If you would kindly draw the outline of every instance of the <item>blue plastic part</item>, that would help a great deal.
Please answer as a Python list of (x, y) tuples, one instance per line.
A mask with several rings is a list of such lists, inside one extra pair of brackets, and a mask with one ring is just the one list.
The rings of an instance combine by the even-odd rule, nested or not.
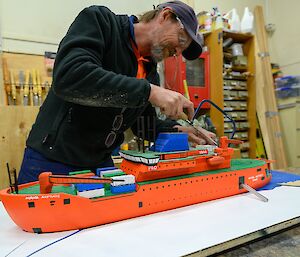
[(119, 146), (113, 150), (111, 154), (113, 156), (119, 156), (120, 148), (120, 146)]
[(291, 182), (295, 181), (300, 180), (300, 175), (277, 171), (272, 170), (271, 172), (272, 174), (272, 178), (270, 183), (256, 190), (259, 190), (257, 191), (264, 190), (270, 190), (280, 186), (282, 186), (278, 183), (284, 183)]
[[(80, 192), (92, 190), (100, 189), (104, 187), (103, 183), (90, 183), (86, 184), (75, 184), (75, 188)], [(95, 178), (99, 178), (97, 177), (95, 176)]]
[(110, 187), (111, 193), (115, 194), (124, 193), (132, 192), (136, 191), (136, 184), (128, 184), (128, 185), (112, 186)]
[(158, 152), (167, 152), (184, 151), (189, 150), (188, 138), (188, 134), (186, 133), (160, 133), (157, 138), (155, 144), (155, 151)]
[(101, 172), (104, 171), (117, 169), (117, 168), (113, 166), (111, 167), (97, 168), (96, 170), (96, 174), (99, 178), (101, 176)]

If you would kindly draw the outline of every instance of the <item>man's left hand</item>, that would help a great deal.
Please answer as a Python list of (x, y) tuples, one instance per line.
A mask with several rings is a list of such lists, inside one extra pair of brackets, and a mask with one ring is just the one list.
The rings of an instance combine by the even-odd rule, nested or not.
[(198, 130), (199, 130), (215, 141), (216, 141), (216, 136), (215, 134), (204, 129), (200, 127), (199, 128), (198, 126), (196, 131), (196, 129), (192, 127), (186, 127), (178, 125), (175, 125), (174, 128), (177, 128), (179, 132), (183, 132), (188, 134), (189, 141), (194, 145), (192, 146), (201, 145), (210, 144), (210, 142), (208, 142), (197, 133), (197, 131)]

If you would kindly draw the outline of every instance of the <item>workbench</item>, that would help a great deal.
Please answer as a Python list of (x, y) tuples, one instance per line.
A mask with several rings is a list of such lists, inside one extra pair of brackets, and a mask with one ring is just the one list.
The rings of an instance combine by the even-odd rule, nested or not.
[(241, 244), (296, 225), (300, 223), (300, 187), (282, 186), (269, 190), (258, 191), (269, 199), (267, 203), (260, 201), (255, 195), (247, 193), (159, 213), (122, 221), (105, 225), (82, 230), (43, 234), (36, 234), (25, 232), (15, 225), (9, 217), (1, 203), (0, 212), (0, 256), (14, 257), (19, 256), (103, 256), (132, 257), (137, 256), (150, 257), (173, 256), (206, 256), (217, 253)]

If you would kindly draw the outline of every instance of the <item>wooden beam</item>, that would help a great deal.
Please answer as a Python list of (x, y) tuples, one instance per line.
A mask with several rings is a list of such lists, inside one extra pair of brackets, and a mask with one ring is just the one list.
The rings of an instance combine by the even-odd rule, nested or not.
[(283, 168), (287, 167), (287, 164), (283, 142), (276, 100), (270, 60), (268, 44), (262, 6), (256, 6), (254, 10), (256, 38), (257, 38), (256, 46), (256, 62), (257, 108), (257, 114), (260, 124), (263, 138), (268, 158), (276, 160), (276, 163), (272, 164), (272, 168)]

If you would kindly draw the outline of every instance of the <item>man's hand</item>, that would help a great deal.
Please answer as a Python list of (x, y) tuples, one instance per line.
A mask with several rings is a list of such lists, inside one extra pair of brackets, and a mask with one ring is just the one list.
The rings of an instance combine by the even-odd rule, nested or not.
[(179, 119), (183, 112), (183, 109), (187, 109), (189, 119), (193, 119), (192, 118), (194, 114), (194, 108), (193, 103), (186, 98), (181, 94), (177, 92), (171, 90), (165, 89), (155, 85), (151, 84), (150, 83), (151, 89), (151, 90), (149, 98), (149, 102), (153, 105), (160, 108), (162, 113), (172, 119)]
[[(181, 132), (187, 133), (189, 137), (189, 140), (192, 144), (197, 145), (201, 145), (208, 144), (211, 142), (208, 142), (203, 138), (199, 135), (198, 135), (196, 130), (192, 127), (186, 127), (178, 125), (177, 125), (173, 127), (176, 128)], [(199, 130), (215, 141), (216, 141), (216, 136), (215, 134), (204, 129), (200, 127), (197, 127), (198, 131)]]

